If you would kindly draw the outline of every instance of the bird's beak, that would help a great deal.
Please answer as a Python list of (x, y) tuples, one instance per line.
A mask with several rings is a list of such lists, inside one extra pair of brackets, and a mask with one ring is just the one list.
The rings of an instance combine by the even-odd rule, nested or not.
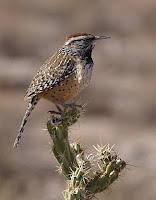
[(112, 37), (106, 36), (95, 36), (95, 40), (98, 40), (111, 38)]

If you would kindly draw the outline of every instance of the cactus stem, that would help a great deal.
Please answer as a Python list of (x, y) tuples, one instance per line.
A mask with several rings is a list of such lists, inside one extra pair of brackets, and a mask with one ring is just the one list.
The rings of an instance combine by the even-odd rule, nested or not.
[(76, 109), (67, 109), (64, 114), (63, 118), (52, 115), (51, 119), (48, 121), (47, 126), (50, 136), (53, 141), (53, 145), (52, 150), (60, 166), (58, 169), (59, 173), (61, 173), (65, 175), (68, 181), (67, 182), (68, 188), (63, 192), (64, 200), (88, 200), (93, 198), (96, 194), (105, 190), (115, 181), (117, 180), (119, 175), (123, 170), (126, 166), (126, 162), (121, 159), (113, 150), (114, 146), (107, 144), (103, 146), (101, 145), (93, 146), (96, 151), (96, 155), (92, 154), (86, 155), (84, 148), (82, 144), (79, 139), (75, 143), (70, 143), (68, 134), (70, 126), (77, 122), (77, 121), (81, 116), (84, 111), (84, 106), (81, 106)]

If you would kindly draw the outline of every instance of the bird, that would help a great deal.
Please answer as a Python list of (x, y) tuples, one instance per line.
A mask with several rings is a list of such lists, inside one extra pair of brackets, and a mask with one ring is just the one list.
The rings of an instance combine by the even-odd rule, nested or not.
[(82, 89), (89, 83), (92, 75), (93, 68), (92, 51), (95, 45), (98, 40), (107, 39), (111, 37), (105, 36), (95, 36), (91, 34), (85, 33), (76, 33), (66, 37), (65, 43), (63, 45), (53, 56), (46, 60), (44, 64), (40, 68), (36, 74), (31, 82), (29, 87), (26, 92), (24, 99), (25, 100), (29, 99), (28, 107), (26, 111), (13, 146), (14, 147), (18, 147), (23, 132), (26, 124), (31, 113), (37, 104), (42, 98), (47, 100), (53, 103), (57, 107), (59, 111), (61, 110), (59, 106), (60, 104), (66, 106), (69, 101), (79, 94)]

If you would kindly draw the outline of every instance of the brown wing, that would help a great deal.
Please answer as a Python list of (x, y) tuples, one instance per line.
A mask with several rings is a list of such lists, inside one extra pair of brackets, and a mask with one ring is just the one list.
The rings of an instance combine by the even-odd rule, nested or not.
[(74, 66), (75, 62), (73, 57), (70, 54), (70, 56), (64, 52), (63, 52), (60, 50), (53, 55), (55, 56), (53, 56), (46, 60), (46, 61), (41, 67), (33, 79), (29, 87), (26, 92), (25, 99), (31, 98), (37, 94), (47, 90), (51, 89), (61, 82), (70, 75), (74, 72)]

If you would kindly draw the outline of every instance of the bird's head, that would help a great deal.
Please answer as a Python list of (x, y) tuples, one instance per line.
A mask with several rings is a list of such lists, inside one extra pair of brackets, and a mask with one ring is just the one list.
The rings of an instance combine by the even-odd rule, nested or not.
[(76, 50), (80, 50), (85, 51), (89, 50), (93, 51), (92, 50), (94, 47), (96, 43), (96, 41), (103, 39), (107, 39), (111, 37), (105, 36), (95, 36), (90, 34), (84, 33), (77, 33), (75, 34), (69, 35), (66, 39), (65, 43), (64, 45), (72, 48)]

